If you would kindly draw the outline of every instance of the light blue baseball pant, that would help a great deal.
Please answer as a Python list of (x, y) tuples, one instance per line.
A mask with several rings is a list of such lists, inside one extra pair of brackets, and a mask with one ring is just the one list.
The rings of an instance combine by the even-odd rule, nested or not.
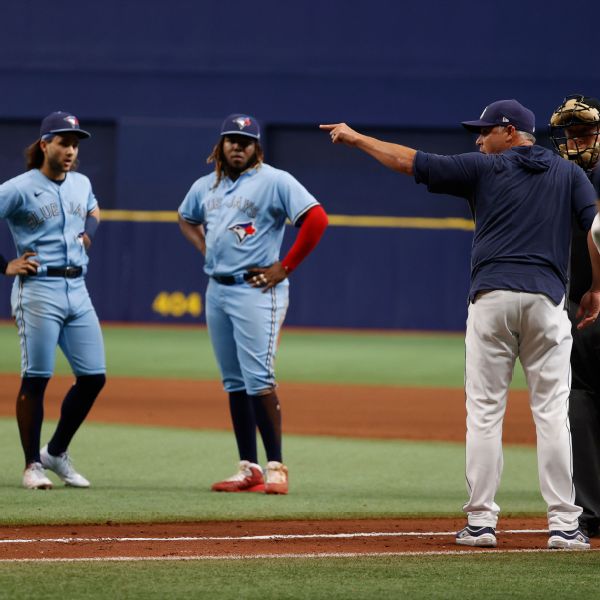
[(21, 349), (21, 377), (51, 377), (54, 371), (56, 346), (60, 347), (76, 376), (102, 374), (106, 372), (103, 338), (98, 318), (88, 293), (83, 277), (69, 279), (60, 277), (16, 277), (11, 296), (12, 311), (19, 332)]
[(221, 373), (224, 387), (227, 392), (246, 390), (248, 394), (255, 395), (275, 386), (274, 361), (281, 326), (287, 310), (289, 298), (289, 282), (285, 280), (265, 293), (259, 288), (254, 288), (248, 284), (223, 285), (210, 278), (206, 294), (206, 318), (210, 338)]

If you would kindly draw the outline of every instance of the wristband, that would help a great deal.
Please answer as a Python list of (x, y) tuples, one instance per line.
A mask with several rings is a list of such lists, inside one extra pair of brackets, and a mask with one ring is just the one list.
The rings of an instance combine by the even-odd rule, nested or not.
[(85, 225), (83, 233), (84, 233), (88, 236), (91, 241), (99, 225), (99, 221), (96, 217), (92, 215), (88, 215), (86, 218)]

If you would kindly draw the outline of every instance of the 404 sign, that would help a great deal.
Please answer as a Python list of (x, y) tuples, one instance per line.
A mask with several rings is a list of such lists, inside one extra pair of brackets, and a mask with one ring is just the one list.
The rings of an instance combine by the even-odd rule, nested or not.
[(182, 317), (186, 315), (197, 317), (202, 313), (203, 307), (201, 295), (197, 292), (193, 292), (187, 295), (178, 291), (169, 293), (164, 291), (158, 294), (154, 300), (152, 306), (153, 311), (165, 317)]

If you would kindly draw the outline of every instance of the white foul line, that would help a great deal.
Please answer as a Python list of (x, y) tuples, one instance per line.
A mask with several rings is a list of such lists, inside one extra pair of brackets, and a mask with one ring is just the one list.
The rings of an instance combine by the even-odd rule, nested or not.
[[(54, 543), (103, 542), (171, 542), (208, 541), (258, 541), (281, 540), (322, 539), (347, 539), (377, 537), (420, 537), (443, 536), (454, 536), (456, 531), (448, 532), (364, 532), (329, 534), (282, 534), (239, 536), (190, 536), (168, 537), (99, 537), (95, 538), (79, 537), (45, 538), (0, 539), (0, 544)], [(548, 530), (507, 530), (497, 532), (514, 534), (525, 533), (548, 533)]]
[[(276, 559), (365, 558), (435, 556), (461, 556), (472, 557), (481, 554), (489, 554), (493, 555), (504, 554), (579, 552), (572, 550), (529, 549), (512, 549), (504, 550), (479, 548), (474, 551), (466, 550), (430, 551), (387, 552), (374, 552), (358, 553), (354, 552), (342, 553), (305, 553), (261, 554), (202, 555), (192, 556), (166, 556), (162, 557), (152, 556), (104, 557), (52, 558), (36, 558), (0, 559), (0, 563), (31, 562), (41, 563), (64, 562), (68, 563), (83, 562), (116, 562), (139, 561), (199, 561), (212, 560), (216, 561), (231, 560)], [(600, 548), (594, 548), (583, 552), (599, 552)]]

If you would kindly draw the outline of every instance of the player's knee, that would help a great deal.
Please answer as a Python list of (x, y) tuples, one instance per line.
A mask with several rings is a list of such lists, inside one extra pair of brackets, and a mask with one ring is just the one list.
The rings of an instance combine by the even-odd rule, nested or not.
[(95, 396), (99, 394), (106, 382), (106, 376), (102, 373), (103, 374), (84, 375), (78, 376), (76, 380), (76, 385), (86, 392), (87, 394)]
[(275, 392), (275, 388), (276, 387), (272, 386), (270, 387), (250, 392), (249, 393), (250, 395), (255, 396), (266, 396), (271, 394)]
[(26, 376), (22, 378), (19, 394), (19, 397), (23, 396), (30, 397), (36, 397), (43, 398), (46, 387), (49, 381), (49, 377), (30, 377)]

